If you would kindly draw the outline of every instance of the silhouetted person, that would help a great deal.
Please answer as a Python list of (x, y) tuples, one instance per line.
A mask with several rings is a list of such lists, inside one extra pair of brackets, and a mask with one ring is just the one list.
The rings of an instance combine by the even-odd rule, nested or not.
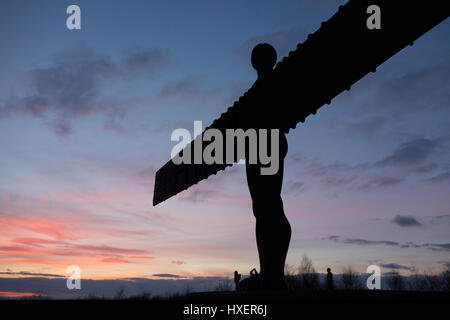
[(333, 275), (330, 268), (327, 268), (327, 286), (328, 290), (333, 290), (334, 288), (333, 279)]
[(239, 274), (237, 270), (235, 271), (234, 272), (234, 282), (236, 287), (236, 291), (238, 289), (238, 285), (241, 278), (241, 274)]
[[(259, 257), (261, 286), (270, 289), (288, 289), (284, 277), (284, 270), (291, 234), (291, 227), (284, 213), (282, 198), (280, 194), (282, 188), (284, 161), (288, 148), (287, 140), (284, 132), (280, 129), (279, 136), (279, 168), (277, 173), (273, 175), (261, 175), (260, 170), (264, 165), (259, 162), (259, 156), (257, 164), (251, 164), (246, 160), (246, 168), (247, 180), (252, 201), (253, 212), (256, 219), (256, 238)], [(259, 44), (253, 49), (251, 58), (252, 66), (257, 70), (258, 80), (270, 78), (277, 58), (276, 50), (270, 44)], [(277, 105), (273, 105), (273, 101), (267, 100), (263, 95), (253, 107), (249, 115), (257, 128), (276, 128), (271, 121), (272, 114), (276, 111)], [(270, 143), (270, 129), (267, 137)]]

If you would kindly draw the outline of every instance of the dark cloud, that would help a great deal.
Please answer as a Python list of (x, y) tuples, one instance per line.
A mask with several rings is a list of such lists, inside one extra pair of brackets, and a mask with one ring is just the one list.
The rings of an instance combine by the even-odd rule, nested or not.
[(165, 274), (155, 274), (151, 275), (154, 277), (171, 278), (184, 278), (184, 277), (179, 275), (171, 274), (163, 273)]
[(331, 240), (335, 242), (345, 243), (347, 244), (368, 245), (373, 245), (382, 244), (392, 246), (398, 246), (399, 244), (398, 242), (381, 240), (382, 241), (376, 241), (363, 239), (355, 238), (343, 238), (339, 236), (338, 236), (333, 235), (326, 238), (323, 238), (323, 240)]
[[(432, 126), (434, 131), (439, 130), (444, 132), (448, 124), (444, 122), (448, 117), (450, 109), (450, 65), (447, 60), (438, 58), (439, 54), (448, 55), (448, 50), (442, 50), (438, 52), (430, 53), (429, 62), (433, 63), (433, 58), (436, 63), (424, 67), (414, 64), (410, 65), (406, 60), (407, 72), (401, 69), (396, 72), (363, 79), (356, 84), (357, 90), (339, 95), (336, 102), (340, 105), (345, 105), (352, 110), (333, 121), (328, 125), (349, 130), (356, 129), (348, 125), (348, 118), (361, 118), (353, 121), (357, 124), (367, 124), (367, 133), (361, 125), (361, 134), (366, 134), (370, 138), (371, 134), (382, 128), (389, 130), (400, 127), (405, 128), (405, 124), (416, 133), (419, 118), (424, 128)], [(385, 118), (383, 123), (372, 122), (368, 119)], [(441, 114), (440, 118), (436, 120), (436, 114)]]
[(342, 162), (334, 161), (328, 163), (316, 158), (309, 158), (302, 156), (295, 156), (288, 159), (299, 165), (301, 172), (300, 174), (303, 178), (305, 175), (315, 177), (320, 183), (320, 184), (328, 188), (338, 188), (342, 191), (345, 186), (347, 190), (366, 191), (379, 188), (389, 187), (403, 182), (405, 178), (399, 177), (381, 176), (373, 173), (373, 165), (365, 163), (350, 165)]
[(286, 190), (287, 194), (298, 194), (306, 192), (307, 190), (306, 184), (303, 182), (298, 182), (300, 181), (295, 182), (289, 181), (291, 182), (287, 182), (285, 187), (283, 188)]
[(170, 98), (177, 95), (186, 97), (187, 96), (194, 96), (199, 90), (199, 85), (202, 80), (198, 77), (191, 76), (187, 76), (175, 82), (167, 84), (162, 88), (159, 94), (159, 98)]
[(446, 215), (441, 215), (435, 216), (432, 218), (439, 219), (450, 219), (450, 214), (444, 214)]
[(368, 179), (369, 180), (358, 188), (358, 189), (366, 191), (373, 189), (387, 187), (393, 186), (401, 183), (405, 180), (403, 178), (387, 177), (380, 176), (376, 176)]
[(434, 176), (426, 180), (429, 182), (432, 183), (440, 183), (449, 182), (450, 180), (450, 172), (447, 172), (437, 175)]
[(345, 119), (340, 118), (336, 118), (328, 120), (326, 124), (328, 128), (335, 129), (340, 129), (350, 134), (362, 134), (368, 137), (370, 137), (381, 129), (386, 124), (387, 120), (385, 117), (379, 116), (375, 116), (358, 121), (349, 121)]
[(130, 105), (113, 97), (104, 97), (102, 93), (103, 87), (109, 80), (120, 77), (128, 76), (137, 72), (151, 74), (167, 65), (168, 55), (157, 48), (145, 51), (136, 51), (124, 58), (122, 62), (116, 62), (110, 57), (95, 54), (89, 47), (81, 46), (61, 52), (55, 55), (50, 66), (32, 69), (29, 73), (31, 86), (29, 95), (19, 98), (11, 98), (0, 105), (0, 119), (10, 115), (23, 114), (43, 119), (57, 134), (66, 135), (72, 131), (71, 124), (74, 119), (94, 114), (102, 113), (106, 115), (110, 123), (113, 123), (111, 119), (123, 118)]
[(425, 160), (435, 151), (440, 147), (440, 142), (437, 140), (433, 140), (421, 138), (412, 140), (402, 143), (396, 148), (392, 154), (379, 161), (374, 164), (376, 166), (392, 166), (413, 165), (421, 162)]
[(18, 101), (14, 104), (8, 106), (11, 111), (17, 111), (37, 117), (43, 117), (49, 111), (54, 111), (63, 119), (71, 119), (100, 111), (95, 101), (99, 94), (100, 84), (103, 80), (117, 76), (119, 72), (118, 66), (108, 57), (97, 56), (88, 48), (82, 47), (74, 51), (68, 51), (59, 54), (55, 57), (51, 66), (44, 68), (36, 68), (30, 72), (31, 83), (35, 93)]
[(429, 173), (434, 171), (440, 167), (435, 163), (426, 163), (428, 164), (421, 165), (415, 168), (415, 172), (420, 173)]
[[(162, 87), (157, 96), (161, 99), (175, 99), (180, 101), (185, 104), (189, 103), (210, 108), (219, 108), (219, 105), (217, 94), (218, 90), (217, 89), (206, 85), (207, 81), (206, 77), (198, 75), (194, 76), (190, 75), (177, 80), (167, 83)], [(184, 104), (180, 104), (181, 108)], [(220, 108), (224, 107), (221, 104)]]
[(344, 238), (336, 235), (332, 235), (321, 239), (324, 240), (330, 240), (339, 243), (349, 244), (356, 245), (361, 245), (365, 246), (370, 245), (382, 245), (393, 246), (401, 248), (424, 248), (433, 251), (450, 251), (450, 243), (443, 243), (439, 244), (433, 243), (417, 244), (413, 242), (407, 242), (403, 244), (398, 242), (386, 240), (371, 240), (356, 238)]
[(402, 265), (395, 263), (387, 263), (383, 264), (380, 264), (381, 267), (390, 269), (401, 270), (413, 271), (414, 269), (414, 268)]
[[(325, 160), (315, 157), (308, 157), (299, 153), (288, 156), (288, 161), (293, 162), (296, 167), (298, 176), (303, 178), (308, 177), (314, 178), (323, 186), (327, 188), (339, 188), (340, 191), (371, 191), (375, 189), (392, 187), (404, 183), (410, 174), (425, 175), (429, 175), (438, 170), (442, 170), (446, 168), (442, 160), (445, 153), (447, 141), (445, 137), (441, 137), (436, 139), (416, 138), (400, 143), (393, 151), (379, 161), (375, 161), (371, 163), (365, 162), (353, 164), (349, 164), (339, 161), (333, 161)], [(431, 183), (443, 182), (450, 180), (450, 173), (446, 173), (427, 179)]]
[(391, 220), (392, 223), (402, 227), (422, 226), (422, 224), (421, 223), (417, 221), (417, 219), (411, 216), (401, 215), (396, 215), (392, 221)]
[(439, 244), (429, 243), (425, 243), (427, 244), (418, 245), (421, 247), (426, 248), (433, 251), (450, 251), (450, 243)]
[(158, 72), (171, 66), (172, 62), (170, 57), (170, 53), (168, 50), (164, 50), (157, 48), (151, 48), (153, 49), (142, 50), (138, 50), (130, 51), (127, 56), (125, 56), (122, 62), (124, 69), (133, 74), (145, 73), (152, 75)]
[(396, 78), (391, 79), (382, 83), (375, 95), (376, 107), (388, 108), (390, 113), (403, 117), (419, 112), (430, 112), (450, 108), (450, 65), (435, 65), (420, 70), (416, 70)]
[(13, 272), (8, 270), (7, 272), (0, 272), (0, 275), (6, 275), (23, 276), (27, 276), (44, 277), (63, 278), (65, 278), (66, 277), (61, 275), (55, 274), (39, 273), (27, 272), (23, 271), (17, 272)]
[(332, 187), (338, 187), (350, 184), (356, 177), (355, 178), (355, 175), (344, 176), (346, 175), (340, 176), (336, 176), (328, 175), (320, 179), (322, 184)]
[(302, 156), (295, 156), (290, 159), (300, 164), (304, 169), (304, 174), (311, 175), (317, 177), (322, 184), (329, 187), (339, 187), (343, 186), (348, 185), (357, 178), (362, 168), (358, 166), (353, 166), (340, 162), (335, 161), (328, 163), (315, 158), (313, 159)]

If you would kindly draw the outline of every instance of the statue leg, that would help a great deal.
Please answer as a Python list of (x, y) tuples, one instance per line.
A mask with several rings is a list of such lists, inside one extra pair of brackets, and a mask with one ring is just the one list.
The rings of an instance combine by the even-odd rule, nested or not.
[(284, 164), (284, 157), (287, 150), (280, 149), (280, 166), (278, 172), (274, 175), (260, 175), (260, 165), (256, 164), (246, 164), (247, 179), (253, 204), (253, 212), (256, 219), (256, 238), (259, 256), (260, 266), (260, 273), (264, 280), (266, 287), (274, 289), (281, 289), (285, 288), (284, 275), (285, 262), (288, 250), (291, 234), (291, 227), (285, 215), (283, 207), (283, 203), (280, 195), (282, 185)]

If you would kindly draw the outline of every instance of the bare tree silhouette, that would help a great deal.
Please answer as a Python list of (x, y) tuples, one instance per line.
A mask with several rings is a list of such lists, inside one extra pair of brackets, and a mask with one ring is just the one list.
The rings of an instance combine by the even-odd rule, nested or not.
[(405, 282), (403, 276), (401, 276), (399, 272), (394, 270), (393, 269), (390, 273), (390, 275), (387, 280), (388, 284), (388, 286), (391, 290), (400, 291), (404, 290), (405, 288)]
[(294, 290), (296, 289), (297, 283), (296, 285), (298, 278), (298, 274), (296, 274), (296, 271), (294, 266), (287, 264), (285, 264), (284, 275), (289, 289)]
[(231, 282), (231, 280), (219, 280), (214, 289), (214, 291), (231, 291), (233, 290), (233, 286)]
[(362, 287), (359, 275), (351, 266), (345, 267), (342, 273), (342, 284), (344, 289), (349, 290), (358, 290), (362, 288)]
[(450, 265), (442, 274), (442, 280), (443, 290), (448, 292), (449, 290), (450, 292)]
[(302, 289), (311, 290), (315, 290), (319, 288), (319, 279), (311, 259), (305, 254), (302, 258), (300, 264), (299, 269), (298, 267), (299, 275), (300, 286)]

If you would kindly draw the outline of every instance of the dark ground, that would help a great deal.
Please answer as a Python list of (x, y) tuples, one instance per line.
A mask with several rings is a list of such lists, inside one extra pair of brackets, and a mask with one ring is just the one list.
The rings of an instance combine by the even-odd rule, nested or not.
[(375, 300), (380, 301), (422, 301), (427, 300), (448, 302), (450, 307), (450, 292), (430, 292), (408, 291), (372, 290), (336, 290), (332, 291), (318, 290), (317, 291), (279, 292), (234, 292), (236, 291), (216, 292), (192, 293), (187, 295), (170, 298), (175, 300), (180, 299), (191, 301), (259, 301), (265, 300), (274, 302), (287, 301), (336, 301), (371, 301)]
[[(138, 315), (145, 319), (271, 319), (340, 318), (338, 319), (377, 317), (377, 319), (389, 319), (397, 315), (403, 319), (407, 316), (416, 318), (420, 313), (424, 313), (427, 317), (437, 314), (440, 318), (447, 317), (450, 304), (450, 292), (381, 291), (358, 290), (354, 291), (337, 290), (335, 291), (273, 292), (214, 292), (194, 293), (168, 298), (106, 300), (108, 299), (90, 300), (85, 299), (75, 300), (6, 300), (0, 301), (0, 309), (3, 315), (10, 308), (16, 318), (23, 312), (39, 315), (63, 317), (69, 314), (86, 318), (98, 317), (104, 319), (123, 317), (129, 318)], [(208, 314), (199, 315), (195, 314), (185, 315), (186, 310), (190, 312), (201, 307), (217, 307), (215, 316)], [(266, 316), (259, 314), (244, 314), (247, 307), (247, 313), (251, 313), (251, 304), (260, 311), (265, 309)]]

